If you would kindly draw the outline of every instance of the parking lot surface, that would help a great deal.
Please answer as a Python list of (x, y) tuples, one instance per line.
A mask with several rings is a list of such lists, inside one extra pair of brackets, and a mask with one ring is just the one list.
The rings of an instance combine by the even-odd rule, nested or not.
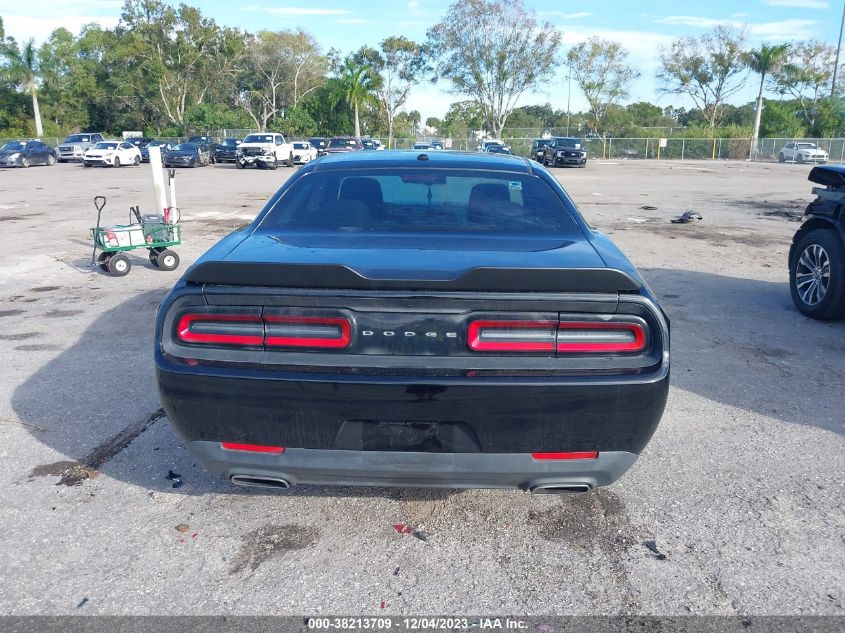
[[(732, 162), (591, 162), (587, 169), (553, 170), (591, 223), (609, 233), (638, 266), (661, 300), (672, 321), (672, 389), (663, 422), (636, 466), (615, 485), (580, 497), (533, 496), (517, 491), (302, 487), (271, 494), (237, 489), (196, 466), (159, 410), (152, 369), (153, 319), (159, 300), (191, 262), (222, 235), (251, 219), (292, 170), (248, 171), (222, 165), (178, 172), (177, 189), (184, 222), (180, 269), (162, 273), (138, 255), (129, 276), (111, 279), (90, 266), (94, 194), (108, 196), (104, 222), (125, 223), (132, 204), (153, 212), (150, 168), (88, 169), (73, 165), (0, 171), (0, 351), (4, 362), (0, 390), (2, 564), (0, 606), (3, 614), (377, 614), (420, 613), (560, 614), (844, 614), (845, 322), (815, 323), (796, 312), (788, 294), (786, 257), (797, 216), (811, 198), (807, 166)], [(704, 218), (694, 225), (669, 223), (688, 209)], [(393, 529), (400, 522), (414, 526), (425, 540)]]

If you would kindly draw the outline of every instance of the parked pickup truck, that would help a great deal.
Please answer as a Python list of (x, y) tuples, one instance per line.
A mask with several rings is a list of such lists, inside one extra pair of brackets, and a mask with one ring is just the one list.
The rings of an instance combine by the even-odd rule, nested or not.
[(58, 161), (61, 162), (75, 161), (82, 162), (86, 151), (97, 143), (101, 142), (105, 140), (102, 134), (96, 133), (81, 133), (69, 135), (58, 147)]
[(280, 163), (292, 167), (294, 163), (294, 148), (292, 144), (287, 142), (282, 134), (276, 133), (257, 133), (246, 136), (238, 148), (238, 154), (235, 166), (242, 169), (248, 166), (276, 169)]

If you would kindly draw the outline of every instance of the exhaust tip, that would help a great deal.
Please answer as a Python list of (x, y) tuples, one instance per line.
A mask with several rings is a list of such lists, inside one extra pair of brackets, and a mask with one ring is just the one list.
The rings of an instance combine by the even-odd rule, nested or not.
[(583, 483), (563, 483), (559, 484), (544, 484), (531, 487), (529, 491), (533, 494), (552, 494), (556, 495), (581, 494), (589, 492), (592, 488), (589, 484)]
[(278, 489), (288, 489), (291, 487), (289, 482), (285, 479), (254, 475), (232, 475), (230, 478), (231, 483), (239, 486)]

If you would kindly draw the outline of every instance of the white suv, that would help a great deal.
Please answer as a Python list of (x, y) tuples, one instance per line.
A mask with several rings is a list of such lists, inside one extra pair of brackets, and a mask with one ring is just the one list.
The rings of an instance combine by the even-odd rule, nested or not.
[(292, 167), (294, 163), (294, 146), (287, 142), (282, 134), (269, 132), (249, 134), (238, 147), (236, 165), (239, 169), (249, 166), (264, 167), (272, 169), (276, 169), (280, 163)]
[(828, 153), (818, 147), (815, 143), (809, 142), (801, 142), (793, 141), (785, 145), (780, 151), (778, 155), (779, 162), (793, 162), (802, 163), (811, 162), (826, 163), (829, 158)]

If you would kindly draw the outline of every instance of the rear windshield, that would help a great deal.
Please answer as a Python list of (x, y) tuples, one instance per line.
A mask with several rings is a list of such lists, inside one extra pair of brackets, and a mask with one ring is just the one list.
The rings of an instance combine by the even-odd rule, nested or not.
[(76, 142), (90, 142), (90, 135), (69, 135), (64, 141), (69, 143)]
[(817, 148), (816, 144), (812, 143), (798, 143), (797, 146), (800, 149), (815, 149)]
[(273, 143), (275, 138), (271, 135), (251, 134), (246, 137), (243, 142), (246, 143)]
[(171, 148), (175, 151), (196, 152), (198, 150), (198, 146), (196, 144), (188, 143), (182, 143), (176, 145)]
[(334, 138), (329, 141), (328, 148), (335, 148), (346, 147), (348, 146), (355, 147), (358, 145), (354, 139)]
[(116, 149), (118, 144), (115, 142), (98, 142), (94, 147), (94, 149)]
[(262, 221), (262, 228), (281, 232), (336, 233), (467, 234), (481, 235), (570, 236), (579, 232), (578, 226), (569, 210), (547, 183), (533, 175), (476, 170), (410, 169), (385, 169), (368, 171), (348, 170), (316, 171), (303, 176), (278, 201)]

